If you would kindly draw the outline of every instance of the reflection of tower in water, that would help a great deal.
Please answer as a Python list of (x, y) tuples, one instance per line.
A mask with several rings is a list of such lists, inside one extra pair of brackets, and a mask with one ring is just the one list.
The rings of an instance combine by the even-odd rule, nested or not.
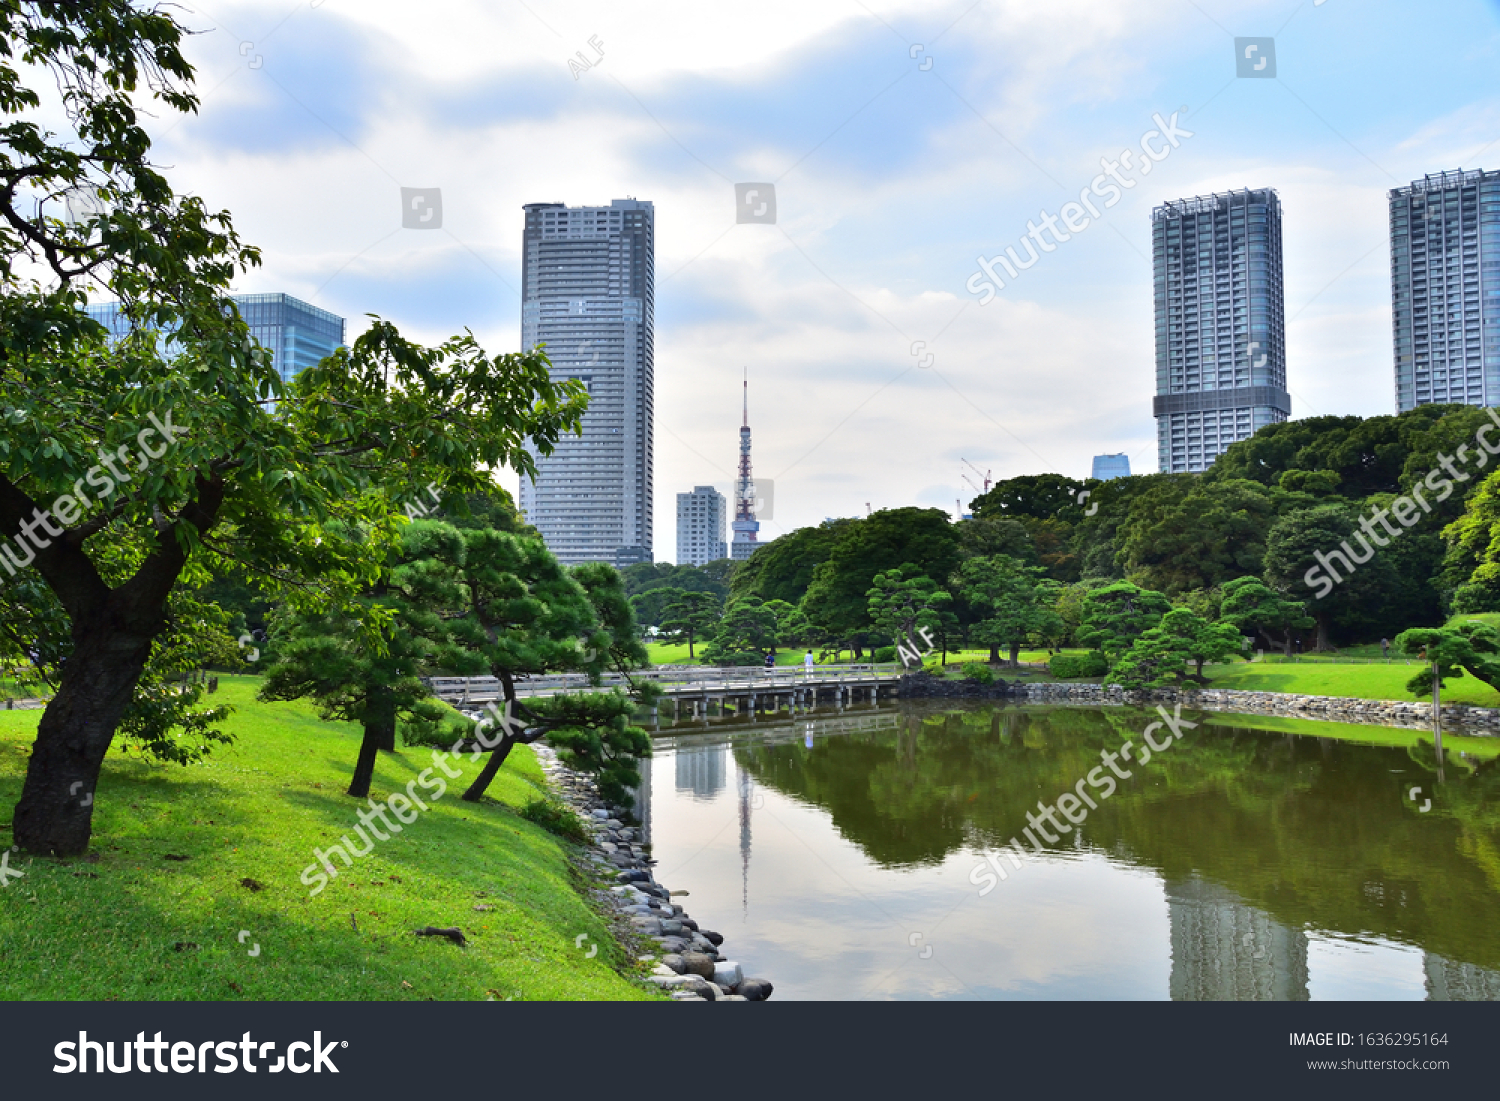
[(1425, 985), (1428, 1001), (1500, 1001), (1500, 973), (1469, 964), (1458, 962), (1424, 951), (1423, 966), (1426, 977)]
[(1169, 989), (1172, 1000), (1308, 1001), (1308, 940), (1303, 932), (1286, 927), (1225, 888), (1193, 876), (1184, 880), (1166, 880), (1172, 961)]
[(695, 799), (712, 800), (725, 788), (725, 761), (727, 747), (723, 745), (687, 745), (679, 743), (675, 752), (675, 786), (678, 791), (691, 791)]
[(748, 772), (742, 767), (737, 767), (740, 837), (739, 841), (742, 865), (742, 915), (748, 915), (748, 871), (751, 847), (751, 793), (752, 783)]

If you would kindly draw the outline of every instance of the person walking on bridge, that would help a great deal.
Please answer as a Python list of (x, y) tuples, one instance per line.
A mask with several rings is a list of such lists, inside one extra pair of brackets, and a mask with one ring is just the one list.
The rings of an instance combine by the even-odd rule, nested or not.
[(803, 666), (804, 665), (805, 676), (807, 680), (811, 680), (813, 676), (815, 661), (812, 649), (808, 649), (805, 655)]

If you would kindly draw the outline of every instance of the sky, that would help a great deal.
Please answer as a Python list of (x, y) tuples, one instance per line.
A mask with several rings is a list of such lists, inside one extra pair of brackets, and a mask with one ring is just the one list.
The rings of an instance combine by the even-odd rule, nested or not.
[[(202, 104), (197, 115), (152, 118), (155, 158), (178, 188), (232, 213), (241, 237), (263, 249), (264, 265), (239, 279), (237, 292), (286, 292), (348, 318), (351, 340), (375, 314), (430, 343), (469, 329), (491, 353), (519, 351), (522, 204), (547, 200), (594, 206), (627, 195), (656, 204), (655, 549), (658, 562), (675, 558), (675, 494), (706, 483), (729, 489), (737, 459), (742, 373), (748, 370), (756, 481), (773, 483), (761, 538), (872, 508), (967, 506), (977, 481), (1050, 471), (1084, 478), (1094, 454), (1126, 452), (1137, 474), (1156, 470), (1150, 209), (1166, 200), (1250, 187), (1274, 187), (1282, 199), (1288, 380), (1294, 416), (1394, 412), (1386, 192), (1432, 171), (1500, 167), (1500, 1), (1454, 0), (1418, 6), (1386, 0), (1124, 0), (1106, 5), (1078, 0), (636, 2), (326, 0), (183, 6)], [(1131, 185), (1078, 229), (991, 295), (976, 261), (1017, 247), (1028, 228), (1087, 190), (1109, 160)], [(400, 187), (441, 188), (443, 224), (437, 230), (401, 228)], [(737, 223), (735, 183), (773, 183), (776, 223)], [(1275, 76), (1237, 76), (1237, 37), (1272, 38)]]

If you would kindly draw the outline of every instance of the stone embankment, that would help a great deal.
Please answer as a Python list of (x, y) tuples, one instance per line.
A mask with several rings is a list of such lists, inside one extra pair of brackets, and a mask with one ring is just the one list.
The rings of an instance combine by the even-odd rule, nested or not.
[[(1030, 683), (997, 681), (989, 686), (967, 681), (945, 681), (923, 673), (903, 677), (898, 687), (899, 698), (976, 697), (1092, 705), (1169, 704), (1206, 711), (1300, 718), (1431, 730), (1432, 706), (1428, 702), (1377, 700), (1207, 688), (1166, 688), (1131, 690), (1088, 683)], [(1456, 732), (1486, 736), (1500, 736), (1500, 710), (1447, 704), (1441, 708), (1442, 728)]]
[(628, 931), (624, 939), (656, 945), (661, 955), (640, 956), (640, 961), (654, 965), (650, 981), (670, 992), (675, 1001), (763, 1001), (770, 997), (773, 987), (767, 979), (747, 977), (739, 963), (722, 957), (723, 935), (703, 928), (672, 900), (674, 894), (656, 882), (650, 868), (654, 864), (637, 828), (623, 824), (629, 813), (625, 808), (606, 806), (592, 781), (560, 764), (551, 748), (540, 744), (533, 747), (543, 768), (557, 793), (594, 831), (594, 844), (585, 850), (586, 857), (600, 872), (611, 875), (618, 883), (602, 894)]

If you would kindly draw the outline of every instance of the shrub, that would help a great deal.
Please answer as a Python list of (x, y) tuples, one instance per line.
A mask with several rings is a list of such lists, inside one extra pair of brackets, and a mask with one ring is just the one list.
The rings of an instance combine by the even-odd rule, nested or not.
[(1096, 650), (1083, 654), (1056, 654), (1049, 660), (1049, 669), (1052, 675), (1060, 679), (1067, 679), (1102, 676), (1108, 672), (1108, 664), (1104, 655)]
[(521, 817), (560, 837), (581, 844), (589, 843), (592, 839), (591, 833), (581, 818), (568, 806), (556, 800), (544, 798), (533, 798), (519, 812)]
[(962, 674), (964, 679), (973, 681), (986, 685), (993, 684), (996, 678), (992, 669), (986, 663), (971, 662), (962, 664)]
[(898, 661), (897, 648), (893, 645), (878, 648), (873, 651), (871, 659), (873, 663), (889, 663)]
[(765, 654), (753, 651), (732, 651), (715, 654), (715, 664), (721, 667), (763, 666), (765, 661)]

